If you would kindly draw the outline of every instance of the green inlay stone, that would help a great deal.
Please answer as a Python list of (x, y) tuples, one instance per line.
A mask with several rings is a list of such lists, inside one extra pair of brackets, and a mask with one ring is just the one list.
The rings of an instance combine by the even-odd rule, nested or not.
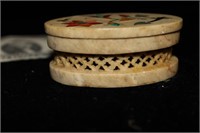
[(110, 25), (115, 26), (119, 26), (121, 25), (117, 23), (113, 23)]

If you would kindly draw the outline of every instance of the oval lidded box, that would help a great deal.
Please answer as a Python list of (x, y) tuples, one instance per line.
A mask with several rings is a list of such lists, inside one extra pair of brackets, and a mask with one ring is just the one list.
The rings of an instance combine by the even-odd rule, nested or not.
[(180, 34), (180, 30), (182, 27), (182, 18), (176, 16), (163, 14), (141, 13), (103, 13), (101, 14), (97, 14), (79, 15), (60, 18), (48, 21), (45, 24), (45, 30), (48, 35), (47, 38), (48, 46), (54, 50), (56, 54), (55, 58), (50, 63), (50, 72), (53, 79), (58, 82), (67, 85), (77, 86), (98, 87), (107, 88), (136, 86), (154, 83), (173, 77), (176, 73), (178, 69), (178, 58), (172, 55), (172, 46), (178, 43)]

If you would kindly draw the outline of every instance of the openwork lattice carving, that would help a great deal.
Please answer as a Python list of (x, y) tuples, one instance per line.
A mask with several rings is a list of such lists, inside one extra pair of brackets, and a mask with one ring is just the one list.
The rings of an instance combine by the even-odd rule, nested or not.
[(110, 72), (117, 71), (131, 71), (143, 69), (146, 69), (157, 66), (162, 65), (170, 59), (171, 55), (171, 48), (167, 48), (167, 49), (145, 52), (129, 54), (113, 55), (91, 55), (75, 54), (71, 54), (58, 52), (53, 61), (54, 64), (59, 66), (61, 67), (65, 67), (71, 70), (86, 71)]

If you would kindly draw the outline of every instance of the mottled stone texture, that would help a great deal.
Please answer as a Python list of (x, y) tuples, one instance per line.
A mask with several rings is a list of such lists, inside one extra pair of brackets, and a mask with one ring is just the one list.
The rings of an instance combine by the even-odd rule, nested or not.
[[(62, 56), (56, 56), (56, 59), (50, 62), (50, 72), (53, 79), (58, 82), (66, 85), (108, 88), (136, 86), (155, 83), (173, 77), (176, 73), (178, 69), (178, 59), (169, 52), (165, 53), (165, 49), (169, 48), (178, 43), (180, 34), (180, 30), (182, 27), (182, 18), (175, 16), (163, 14), (137, 13), (104, 13), (102, 14), (96, 14), (80, 15), (60, 18), (48, 21), (45, 24), (45, 29), (48, 36), (47, 40), (49, 47), (57, 51), (69, 53)], [(134, 62), (130, 62), (118, 54), (127, 54), (124, 56), (135, 53), (140, 53), (134, 57)], [(144, 53), (148, 51), (155, 51), (157, 50), (161, 50), (161, 54), (150, 53), (149, 55)], [(98, 58), (105, 55), (114, 57), (105, 58), (106, 61), (98, 61)], [(111, 59), (115, 57), (120, 59), (113, 62)], [(89, 55), (95, 55), (96, 57), (86, 57)], [(81, 57), (77, 57), (77, 54), (82, 54)], [(124, 63), (128, 63), (126, 67)], [(129, 69), (129, 66), (134, 68)]]

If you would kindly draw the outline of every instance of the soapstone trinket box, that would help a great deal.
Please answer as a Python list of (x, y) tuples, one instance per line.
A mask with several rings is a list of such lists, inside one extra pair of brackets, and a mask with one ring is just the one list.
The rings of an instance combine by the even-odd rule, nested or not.
[(178, 58), (172, 54), (172, 46), (178, 43), (183, 19), (177, 16), (163, 14), (141, 13), (103, 13), (101, 14), (95, 14), (79, 15), (60, 18), (48, 21), (45, 24), (45, 30), (48, 35), (47, 38), (48, 46), (54, 50), (56, 54), (54, 59), (50, 63), (50, 72), (53, 79), (58, 82), (66, 85), (108, 88), (137, 86), (154, 83), (168, 79), (172, 77), (177, 73), (178, 67)]

